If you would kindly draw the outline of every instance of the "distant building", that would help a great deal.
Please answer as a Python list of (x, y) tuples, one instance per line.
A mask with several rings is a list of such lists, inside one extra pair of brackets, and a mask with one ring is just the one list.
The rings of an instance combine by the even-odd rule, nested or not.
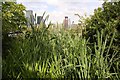
[(68, 26), (68, 16), (65, 16), (65, 18), (63, 22), (64, 28), (67, 28)]
[(64, 29), (65, 28), (70, 28), (71, 26), (71, 20), (67, 17), (69, 16), (65, 16), (65, 18), (63, 22)]
[(34, 24), (35, 18), (34, 20), (33, 11), (31, 10), (27, 10), (26, 13), (27, 22), (27, 26), (30, 27), (30, 24)]
[(71, 21), (72, 20), (68, 19), (68, 26), (70, 29), (71, 25)]
[(77, 28), (78, 26), (78, 24), (75, 24), (74, 21), (72, 21), (71, 28)]
[(43, 22), (43, 17), (41, 16), (37, 16), (37, 24), (41, 24), (39, 23)]

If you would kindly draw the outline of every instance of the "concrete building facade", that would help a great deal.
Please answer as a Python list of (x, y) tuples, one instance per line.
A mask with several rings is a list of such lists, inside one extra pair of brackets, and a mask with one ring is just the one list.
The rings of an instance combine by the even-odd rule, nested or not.
[(65, 16), (64, 23), (63, 21), (64, 28), (67, 28), (68, 26), (68, 16)]
[(27, 10), (26, 13), (27, 22), (27, 26), (30, 27), (31, 25), (29, 24), (33, 24), (34, 26), (34, 22), (35, 20), (33, 15), (33, 11), (31, 10)]
[(70, 28), (71, 26), (71, 20), (67, 17), (69, 16), (65, 16), (65, 18), (63, 22), (64, 29), (65, 28)]

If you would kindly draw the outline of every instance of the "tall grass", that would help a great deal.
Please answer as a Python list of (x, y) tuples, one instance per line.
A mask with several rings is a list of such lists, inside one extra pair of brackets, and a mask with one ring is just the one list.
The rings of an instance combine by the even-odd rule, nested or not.
[[(110, 47), (108, 48), (107, 49), (106, 44), (108, 36), (106, 36), (106, 38), (103, 42), (102, 37), (102, 32), (98, 32), (97, 35), (97, 42), (94, 43), (94, 47), (95, 53), (93, 53), (88, 45), (88, 41), (83, 37), (82, 36), (78, 36), (68, 30), (69, 31), (61, 29), (60, 31), (49, 30), (51, 29), (47, 28), (51, 26), (50, 25), (47, 27), (43, 27), (46, 25), (41, 25), (40, 28), (36, 29), (33, 30), (35, 31), (31, 33), (30, 32), (28, 37), (26, 33), (19, 41), (14, 42), (14, 48), (13, 50), (9, 50), (9, 54), (3, 62), (3, 77), (10, 78), (22, 78), (20, 79), (27, 78), (65, 78), (72, 79), (76, 78), (83, 79), (96, 79), (107, 78), (112, 79), (114, 75), (116, 75), (115, 78), (119, 78), (119, 74), (115, 73), (111, 73), (110, 70), (111, 66), (114, 62), (114, 55), (118, 54), (116, 53), (114, 53), (112, 58), (110, 59), (108, 59), (109, 55), (104, 53), (108, 53)], [(114, 33), (113, 36), (111, 40), (110, 45), (112, 45), (113, 37), (114, 39)]]

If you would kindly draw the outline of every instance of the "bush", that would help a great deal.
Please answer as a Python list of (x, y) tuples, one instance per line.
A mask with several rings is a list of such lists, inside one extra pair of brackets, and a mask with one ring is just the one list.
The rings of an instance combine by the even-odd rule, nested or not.
[[(109, 35), (106, 45), (106, 47), (109, 48), (109, 58), (112, 58), (113, 53), (118, 52), (118, 53), (116, 56), (115, 54), (116, 60), (110, 71), (112, 72), (116, 72), (115, 68), (116, 69), (118, 70), (116, 71), (120, 71), (120, 69), (119, 69), (115, 66), (118, 66), (119, 68), (120, 64), (119, 66), (118, 64), (120, 60), (120, 53), (119, 55), (120, 51), (120, 30), (118, 29), (120, 25), (120, 17), (119, 19), (120, 15), (119, 17), (120, 13), (119, 14), (120, 9), (119, 7), (120, 5), (120, 1), (118, 2), (104, 2), (102, 8), (95, 9), (94, 14), (95, 15), (91, 15), (91, 17), (86, 19), (86, 24), (85, 22), (86, 26), (85, 25), (86, 29), (87, 30), (83, 31), (84, 34), (82, 35), (86, 37), (86, 39), (89, 39), (89, 43), (91, 43), (89, 45), (93, 52), (93, 54), (95, 54), (94, 45), (95, 42), (97, 42), (97, 31), (101, 32), (102, 31), (101, 35), (102, 34), (103, 34), (102, 37), (103, 35), (102, 41), (104, 41), (107, 35), (108, 37)], [(112, 36), (115, 32), (115, 37), (113, 38), (113, 42), (110, 46), (109, 44), (111, 43)], [(106, 51), (105, 52), (107, 55)]]

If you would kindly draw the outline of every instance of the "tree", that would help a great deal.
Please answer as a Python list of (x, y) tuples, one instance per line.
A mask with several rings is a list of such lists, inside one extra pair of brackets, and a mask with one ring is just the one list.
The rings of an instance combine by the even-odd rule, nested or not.
[(11, 31), (14, 31), (19, 30), (19, 27), (24, 24), (26, 24), (26, 19), (24, 15), (25, 8), (22, 4), (18, 4), (15, 2), (3, 2), (2, 5), (2, 24), (3, 22), (2, 26), (2, 30), (3, 34), (7, 33)]
[(15, 31), (20, 30), (20, 26), (24, 25), (25, 23), (26, 25), (26, 20), (24, 12), (25, 11), (25, 7), (21, 4), (17, 4), (16, 2), (2, 2), (2, 50), (3, 48), (2, 52), (3, 50), (2, 54), (3, 52), (3, 57), (6, 56), (6, 52), (8, 55), (8, 52), (7, 51), (11, 48), (13, 44), (11, 43), (15, 41), (13, 38), (9, 37), (8, 36), (9, 31), (10, 32), (14, 32)]
[(113, 33), (114, 32), (115, 32), (115, 36), (114, 43), (115, 45), (119, 46), (120, 49), (120, 28), (119, 29), (120, 23), (119, 24), (120, 20), (120, 6), (119, 8), (120, 4), (120, 0), (119, 2), (104, 2), (102, 8), (98, 7), (100, 8), (94, 10), (94, 15), (90, 16), (92, 17), (86, 20), (86, 29), (87, 33), (83, 34), (87, 37), (85, 38), (91, 38), (88, 40), (92, 43), (96, 41), (96, 37), (97, 29), (100, 33), (101, 30), (104, 30), (104, 37), (107, 35), (111, 36)]
[[(120, 51), (120, 6), (119, 8), (120, 4), (120, 0), (119, 2), (104, 2), (101, 8), (99, 6), (99, 8), (94, 10), (94, 15), (93, 15), (89, 18), (86, 19), (86, 27), (85, 25), (87, 33), (86, 34), (84, 30), (83, 33), (84, 31), (84, 38), (85, 36), (88, 40), (89, 39), (91, 49), (92, 49), (94, 55), (95, 50), (94, 52), (94, 43), (98, 41), (96, 41), (97, 39), (97, 35), (96, 37), (97, 31), (101, 32), (102, 31), (104, 32), (100, 34), (103, 34), (103, 41), (105, 40), (106, 36), (108, 36), (107, 40), (107, 44), (106, 48), (109, 48), (110, 42), (112, 40), (112, 36), (115, 32), (115, 38), (114, 36), (113, 42), (110, 49), (108, 55), (109, 53), (109, 56), (110, 60), (112, 56), (115, 52), (119, 54), (115, 55), (114, 54), (114, 59), (116, 56), (116, 60), (112, 66), (114, 68), (111, 68), (112, 73), (113, 72), (118, 72), (119, 74), (120, 69), (117, 68), (120, 67), (120, 65), (118, 65), (120, 62), (119, 63), (120, 59), (119, 60), (120, 56), (120, 53), (119, 55)], [(115, 71), (116, 70), (118, 71)]]

